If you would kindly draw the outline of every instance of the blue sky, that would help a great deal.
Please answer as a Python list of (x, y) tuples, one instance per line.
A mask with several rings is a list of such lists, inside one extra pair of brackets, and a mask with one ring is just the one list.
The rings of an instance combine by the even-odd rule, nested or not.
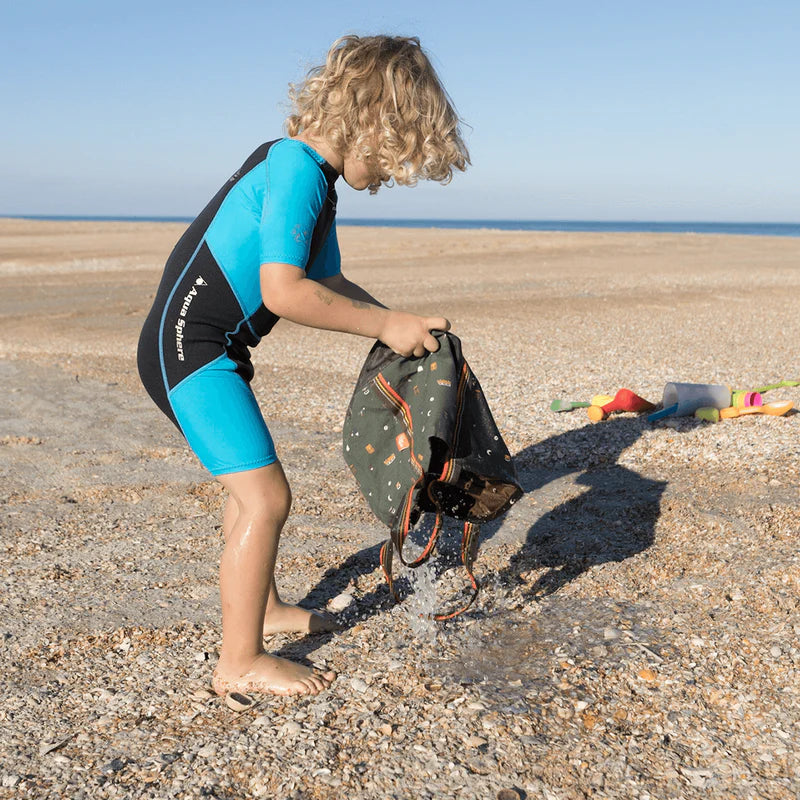
[(333, 2), (218, 1), (0, 0), (0, 106), (3, 118), (0, 157), (0, 214), (162, 215), (193, 216), (257, 144), (282, 135), (287, 84), (323, 58), (331, 42), (344, 32), (418, 34), (466, 123), (473, 167), (448, 185), (382, 190), (376, 197), (340, 188), (341, 217), (534, 219), (800, 221), (800, 55), (800, 3), (732, 0), (657, 3), (638, 0), (518, 2), (337, 0)]

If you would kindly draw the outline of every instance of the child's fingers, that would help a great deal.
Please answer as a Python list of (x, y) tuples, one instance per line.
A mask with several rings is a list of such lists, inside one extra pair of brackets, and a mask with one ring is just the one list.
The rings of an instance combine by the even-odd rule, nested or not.
[(425, 320), (428, 330), (436, 330), (449, 331), (451, 327), (450, 321), (442, 317), (432, 317)]
[[(429, 332), (424, 339), (422, 344), (425, 349), (430, 352), (436, 352), (440, 348), (440, 344), (438, 340)], [(415, 355), (421, 356), (424, 355), (424, 351), (418, 354), (415, 350)]]
[[(431, 331), (447, 331), (451, 328), (450, 323), (446, 318), (433, 317), (425, 319), (425, 326), (428, 332), (424, 338), (422, 344), (426, 351), (433, 352), (439, 351), (440, 345), (436, 337), (432, 335)], [(415, 355), (424, 355), (424, 350), (421, 354), (415, 351)]]

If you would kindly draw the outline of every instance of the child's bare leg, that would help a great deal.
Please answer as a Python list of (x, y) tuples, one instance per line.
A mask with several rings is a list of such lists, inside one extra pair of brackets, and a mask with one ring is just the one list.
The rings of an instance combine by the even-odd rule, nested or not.
[(279, 597), (274, 577), (273, 578), (266, 610), (263, 627), (263, 636), (269, 636), (277, 633), (286, 632), (317, 633), (337, 630), (341, 627), (331, 618), (301, 607), (283, 602)]
[(220, 476), (219, 480), (235, 500), (237, 513), (230, 512), (226, 517), (230, 527), (220, 566), (220, 588), (222, 601), (223, 639), (220, 659), (214, 674), (214, 689), (221, 694), (227, 691), (260, 691), (278, 694), (315, 694), (329, 686), (335, 676), (332, 672), (321, 674), (299, 664), (264, 653), (262, 642), (263, 622), (273, 578), (275, 561), (281, 529), (288, 515), (291, 499), (289, 487), (279, 461), (264, 468)]
[[(283, 602), (279, 596), (273, 570), (273, 576), (268, 597), (263, 627), (263, 635), (268, 636), (278, 633), (287, 632), (314, 633), (337, 630), (341, 627), (331, 618), (319, 614), (313, 611)], [(223, 531), (226, 543), (239, 513), (235, 498), (232, 494), (227, 498), (223, 519)]]

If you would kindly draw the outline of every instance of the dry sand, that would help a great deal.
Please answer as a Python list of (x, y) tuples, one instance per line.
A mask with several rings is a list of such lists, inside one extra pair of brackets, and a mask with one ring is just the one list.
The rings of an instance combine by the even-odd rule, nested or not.
[[(666, 381), (720, 382), (744, 389), (800, 375), (800, 239), (725, 236), (506, 232), (341, 228), (344, 272), (389, 305), (449, 316), (515, 458), (526, 495), (501, 523), (486, 527), (477, 569), (487, 586), (475, 611), (437, 631), (414, 616), (428, 585), (423, 573), (415, 596), (399, 606), (390, 602), (376, 561), (385, 532), (371, 517), (339, 455), (341, 420), (369, 341), (281, 323), (254, 352), (256, 390), (293, 486), (296, 505), (282, 542), (279, 581), (289, 599), (320, 608), (340, 593), (352, 597), (337, 637), (275, 637), (274, 651), (331, 665), (341, 675), (330, 690), (310, 700), (267, 699), (239, 715), (206, 693), (220, 633), (216, 580), (222, 495), (137, 384), (134, 347), (167, 254), (184, 227), (177, 224), (0, 221), (0, 548), (0, 668), (5, 681), (0, 717), (0, 797), (492, 798), (505, 788), (527, 798), (795, 798), (800, 794), (799, 563), (800, 413), (780, 418), (753, 416), (709, 426), (690, 419), (654, 424), (629, 413), (592, 426), (582, 411), (557, 415), (547, 408), (554, 397), (581, 400), (626, 386), (657, 402)], [(438, 581), (448, 592), (464, 578), (456, 565)], [(783, 388), (764, 398), (800, 401), (800, 388)]]

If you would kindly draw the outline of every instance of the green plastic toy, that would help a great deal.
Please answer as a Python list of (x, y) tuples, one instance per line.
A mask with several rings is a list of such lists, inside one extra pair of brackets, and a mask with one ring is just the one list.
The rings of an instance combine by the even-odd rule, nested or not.
[(756, 389), (755, 391), (759, 393), (763, 393), (774, 389), (786, 387), (791, 387), (800, 386), (800, 381), (783, 380), (779, 382), (767, 385), (767, 386)]

